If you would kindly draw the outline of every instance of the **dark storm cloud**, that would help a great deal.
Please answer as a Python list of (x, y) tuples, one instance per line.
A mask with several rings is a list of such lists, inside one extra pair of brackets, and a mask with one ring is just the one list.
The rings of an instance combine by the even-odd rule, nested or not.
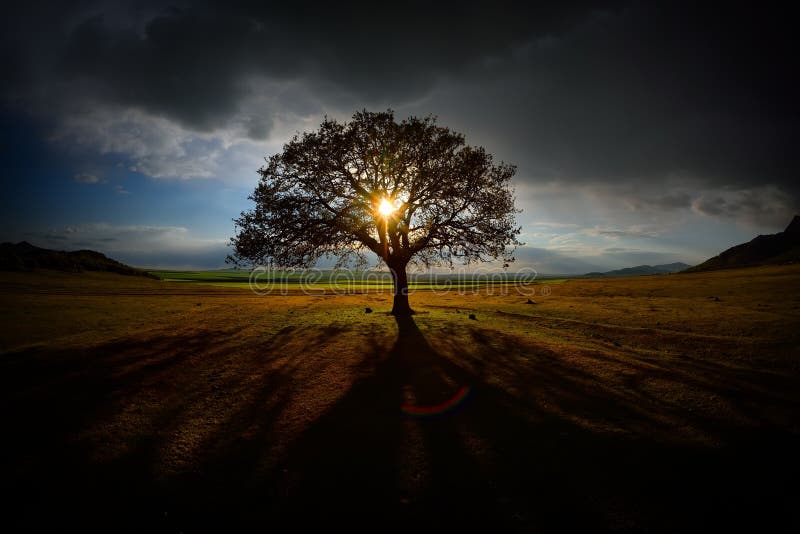
[[(699, 190), (722, 186), (744, 189), (769, 185), (790, 195), (790, 210), (797, 206), (800, 153), (794, 146), (799, 134), (795, 76), (798, 65), (792, 18), (776, 6), (698, 5), (691, 3), (614, 2), (606, 4), (501, 2), (416, 2), (402, 5), (374, 3), (216, 2), (157, 4), (82, 2), (45, 11), (36, 5), (11, 14), (4, 23), (5, 95), (18, 105), (45, 107), (52, 113), (63, 107), (113, 105), (141, 110), (198, 131), (216, 131), (235, 123), (247, 137), (267, 137), (277, 114), (287, 112), (303, 116), (387, 105), (402, 110), (436, 114), (520, 166), (519, 181), (555, 180), (567, 183), (636, 184), (651, 188), (638, 197), (640, 209), (689, 209)], [(694, 204), (697, 213), (733, 213), (708, 201)]]
[[(37, 14), (19, 13), (7, 38), (17, 53), (10, 63), (11, 77), (22, 84), (17, 94), (25, 94), (25, 84), (72, 89), (78, 94), (52, 95), (74, 97), (89, 93), (96, 100), (134, 106), (175, 120), (194, 129), (209, 131), (220, 127), (240, 113), (242, 101), (260, 90), (259, 81), (301, 80), (323, 93), (322, 100), (370, 103), (401, 103), (425, 94), (438, 79), (481, 57), (507, 54), (509, 49), (534, 37), (561, 31), (589, 13), (577, 7), (528, 7), (521, 4), (497, 2), (490, 4), (415, 2), (399, 8), (378, 3), (348, 4), (328, 2), (315, 5), (304, 2), (203, 2), (174, 7), (117, 3), (83, 3), (55, 15), (60, 25), (50, 19), (40, 26)], [(248, 133), (256, 138), (267, 135), (271, 110), (264, 110), (263, 117), (247, 113)], [(280, 100), (282, 106), (296, 106), (299, 113), (313, 111), (308, 101), (293, 102), (290, 94)]]
[(775, 228), (782, 228), (790, 221), (786, 214), (786, 206), (796, 207), (791, 197), (786, 193), (775, 187), (768, 187), (752, 190), (728, 191), (722, 190), (701, 195), (692, 202), (692, 209), (696, 212), (703, 215), (714, 216), (746, 221), (769, 221)]
[[(730, 6), (707, 8), (672, 3), (665, 7), (634, 3), (617, 12), (597, 14), (551, 40), (521, 51), (511, 62), (473, 72), (475, 79), (484, 79), (483, 86), (468, 93), (465, 99), (476, 111), (475, 123), (501, 119), (506, 127), (498, 129), (502, 145), (514, 147), (512, 154), (528, 154), (525, 163), (531, 175), (552, 179), (644, 182), (674, 178), (718, 184), (778, 184), (794, 189), (800, 158), (793, 145), (798, 133), (798, 111), (794, 73), (797, 69), (797, 57), (791, 18), (778, 10), (763, 6), (756, 10)], [(500, 108), (488, 106), (490, 100), (503, 100)], [(451, 109), (459, 108), (459, 96), (454, 94)]]
[(635, 209), (644, 209), (652, 207), (664, 211), (668, 211), (691, 207), (691, 195), (684, 191), (677, 191), (653, 197), (633, 197), (627, 199), (629, 204)]

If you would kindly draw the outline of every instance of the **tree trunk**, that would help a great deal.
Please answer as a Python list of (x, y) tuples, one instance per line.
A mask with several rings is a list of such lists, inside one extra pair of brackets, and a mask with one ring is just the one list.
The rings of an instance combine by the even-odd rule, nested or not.
[(409, 315), (414, 314), (414, 311), (410, 308), (408, 300), (408, 280), (406, 270), (406, 264), (390, 266), (390, 271), (392, 275), (393, 283), (393, 291), (394, 299), (391, 314), (396, 316)]

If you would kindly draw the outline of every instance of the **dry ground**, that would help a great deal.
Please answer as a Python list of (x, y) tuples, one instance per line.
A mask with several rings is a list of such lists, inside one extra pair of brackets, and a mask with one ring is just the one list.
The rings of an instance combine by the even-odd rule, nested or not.
[[(18, 530), (83, 529), (183, 532), (233, 530), (256, 525), (262, 532), (324, 523), (386, 532), (421, 527), (544, 532), (761, 530), (797, 532), (800, 464), (800, 266), (789, 266), (698, 274), (572, 281), (548, 285), (551, 294), (520, 295), (513, 287), (504, 294), (414, 293), (410, 301), (420, 314), (401, 322), (386, 314), (391, 300), (386, 294), (256, 296), (245, 290), (227, 290), (100, 274), (4, 273), (0, 288), (0, 375), (2, 403), (4, 520)], [(427, 407), (444, 406), (466, 387), (464, 399), (440, 413), (417, 415)]]

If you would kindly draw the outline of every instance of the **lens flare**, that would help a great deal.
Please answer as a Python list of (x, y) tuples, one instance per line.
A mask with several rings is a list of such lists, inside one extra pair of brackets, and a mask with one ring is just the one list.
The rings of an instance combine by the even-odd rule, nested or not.
[(381, 215), (386, 216), (391, 215), (395, 211), (395, 207), (393, 203), (387, 199), (383, 198), (378, 207), (378, 211)]
[(401, 406), (401, 410), (404, 414), (414, 416), (432, 416), (444, 413), (449, 411), (462, 403), (469, 393), (471, 389), (467, 386), (462, 386), (451, 398), (437, 405), (425, 406), (414, 405), (406, 403)]

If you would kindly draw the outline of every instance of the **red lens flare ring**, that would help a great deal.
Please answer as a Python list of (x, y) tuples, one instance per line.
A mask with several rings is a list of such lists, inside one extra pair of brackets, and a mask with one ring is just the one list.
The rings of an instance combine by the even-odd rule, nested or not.
[(402, 404), (401, 411), (407, 415), (420, 416), (429, 416), (443, 413), (448, 411), (460, 404), (468, 395), (471, 389), (467, 386), (462, 386), (451, 398), (439, 404), (428, 406), (422, 406), (410, 404)]

